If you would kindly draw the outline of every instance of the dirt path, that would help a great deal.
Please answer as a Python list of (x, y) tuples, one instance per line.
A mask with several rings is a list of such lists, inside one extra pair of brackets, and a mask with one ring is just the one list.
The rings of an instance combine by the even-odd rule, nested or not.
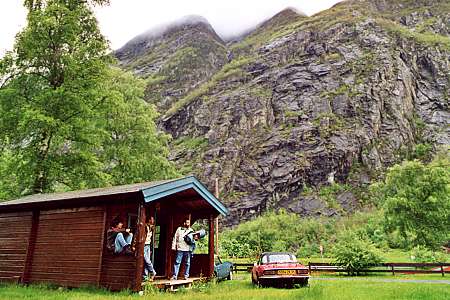
[(382, 282), (386, 282), (407, 283), (422, 283), (441, 284), (449, 284), (450, 286), (450, 280), (435, 280), (403, 279), (379, 279), (357, 278), (337, 278), (329, 277), (331, 278), (325, 277), (311, 277), (312, 282), (313, 281), (318, 280), (329, 280), (334, 281), (332, 280), (343, 281), (365, 281)]

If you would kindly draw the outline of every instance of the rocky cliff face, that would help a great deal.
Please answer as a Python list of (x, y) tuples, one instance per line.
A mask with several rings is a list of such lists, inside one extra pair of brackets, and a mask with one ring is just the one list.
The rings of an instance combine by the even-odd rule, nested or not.
[[(208, 41), (213, 40), (209, 49), (199, 53), (198, 60), (206, 63), (187, 73), (190, 83), (186, 85), (183, 75), (157, 84), (149, 83), (148, 100), (157, 102), (163, 114), (159, 125), (174, 136), (172, 158), (187, 172), (193, 172), (213, 188), (214, 178), (220, 177), (222, 197), (232, 212), (225, 222), (232, 225), (268, 209), (283, 208), (306, 216), (343, 214), (364, 205), (366, 185), (388, 166), (416, 153), (441, 144), (450, 145), (449, 129), (450, 47), (450, 4), (446, 1), (383, 1), (355, 1), (344, 2), (313, 17), (305, 17), (288, 10), (268, 21), (240, 41), (224, 45), (214, 34), (208, 35)], [(172, 39), (162, 38), (159, 45), (173, 49), (137, 66), (131, 62), (141, 59), (139, 47), (130, 52), (119, 51), (118, 56), (124, 66), (144, 76), (158, 74), (167, 67), (168, 57), (186, 44), (195, 43), (194, 33), (187, 29), (176, 36), (189, 32), (189, 38), (174, 44)], [(173, 90), (175, 85), (180, 93), (168, 98), (166, 89)], [(157, 64), (159, 71), (147, 71)], [(151, 57), (153, 46), (145, 50)]]

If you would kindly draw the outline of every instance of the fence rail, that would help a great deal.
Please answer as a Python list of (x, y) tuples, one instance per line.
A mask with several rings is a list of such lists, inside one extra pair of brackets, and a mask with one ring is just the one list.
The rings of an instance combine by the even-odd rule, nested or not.
[[(432, 274), (439, 273), (445, 276), (445, 273), (450, 273), (450, 263), (394, 263), (390, 262), (388, 263), (384, 263), (369, 269), (361, 270), (358, 272), (365, 273), (389, 272), (393, 274), (397, 273), (410, 274)], [(333, 263), (308, 262), (308, 267), (310, 272), (346, 272), (346, 269)], [(251, 272), (253, 265), (252, 263), (233, 263), (233, 272)]]
[[(439, 273), (443, 276), (450, 271), (450, 263), (391, 263), (384, 263), (373, 267), (369, 269), (360, 270), (359, 272), (363, 273), (384, 272), (389, 272), (395, 275), (395, 273), (420, 274), (428, 274)], [(323, 263), (309, 262), (308, 267), (310, 272), (346, 272), (346, 269), (335, 264), (329, 263)]]

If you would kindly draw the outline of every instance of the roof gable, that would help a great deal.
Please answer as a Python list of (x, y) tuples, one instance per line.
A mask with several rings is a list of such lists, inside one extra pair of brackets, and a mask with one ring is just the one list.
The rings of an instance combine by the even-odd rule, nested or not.
[(183, 178), (176, 180), (162, 183), (154, 186), (142, 189), (143, 194), (145, 202), (151, 202), (170, 195), (189, 189), (193, 189), (200, 195), (215, 209), (224, 216), (228, 214), (228, 211), (222, 203), (211, 193), (208, 190), (201, 182), (193, 176)]

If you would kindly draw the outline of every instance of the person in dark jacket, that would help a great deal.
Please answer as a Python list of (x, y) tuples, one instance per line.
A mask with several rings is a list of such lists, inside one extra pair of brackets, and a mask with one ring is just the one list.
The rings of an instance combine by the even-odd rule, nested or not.
[(112, 251), (116, 254), (133, 254), (131, 247), (133, 236), (129, 228), (123, 228), (123, 221), (119, 218), (115, 218), (112, 223), (110, 228), (107, 232), (107, 248)]

